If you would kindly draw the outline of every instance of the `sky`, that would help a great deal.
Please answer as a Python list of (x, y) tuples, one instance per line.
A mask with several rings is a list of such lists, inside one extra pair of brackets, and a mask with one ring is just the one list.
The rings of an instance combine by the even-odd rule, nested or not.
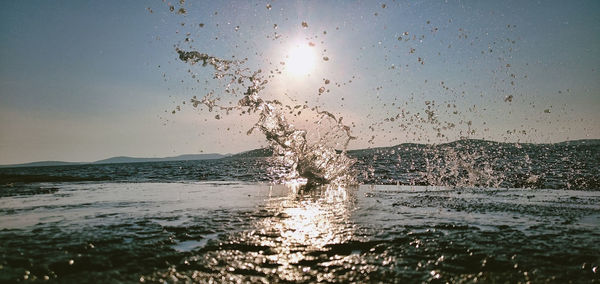
[[(251, 70), (274, 71), (261, 95), (290, 105), (302, 104), (330, 111), (344, 120), (356, 138), (349, 148), (388, 146), (407, 142), (442, 143), (462, 138), (486, 139), (495, 141), (549, 143), (568, 140), (600, 138), (600, 12), (600, 1), (314, 1), (156, 1), (5, 1), (0, 16), (0, 165), (46, 160), (93, 161), (113, 156), (159, 157), (199, 153), (234, 153), (266, 146), (265, 138), (259, 133), (245, 135), (257, 120), (237, 113), (222, 114), (219, 119), (205, 108), (194, 108), (188, 102), (193, 96), (202, 97), (212, 91), (224, 104), (240, 99), (224, 92), (225, 81), (213, 78), (212, 69), (179, 61), (176, 49), (194, 50), (224, 59), (247, 59), (242, 67)], [(288, 118), (299, 126), (311, 131), (315, 126), (308, 111), (302, 115)], [(296, 55), (298, 47), (306, 49), (308, 54)], [(298, 71), (292, 62), (307, 64)]]

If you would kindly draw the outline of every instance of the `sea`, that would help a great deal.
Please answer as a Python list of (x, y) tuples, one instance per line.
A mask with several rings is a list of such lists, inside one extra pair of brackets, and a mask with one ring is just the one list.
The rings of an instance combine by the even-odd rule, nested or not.
[(346, 155), (353, 161), (347, 173), (354, 178), (352, 183), (307, 183), (300, 178), (289, 180), (291, 168), (277, 152), (257, 151), (211, 160), (0, 168), (0, 282), (99, 283), (519, 283), (600, 283), (600, 140), (584, 140), (550, 144), (504, 143), (466, 139), (439, 145), (405, 144), (389, 147), (348, 151)]

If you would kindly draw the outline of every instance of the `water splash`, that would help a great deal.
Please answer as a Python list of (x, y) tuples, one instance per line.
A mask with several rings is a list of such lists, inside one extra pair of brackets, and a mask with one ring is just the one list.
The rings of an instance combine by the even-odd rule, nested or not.
[[(209, 66), (213, 68), (215, 79), (229, 79), (225, 89), (225, 93), (235, 95), (238, 89), (243, 89), (243, 95), (234, 106), (224, 106), (219, 104), (220, 97), (211, 92), (199, 99), (195, 97), (191, 99), (192, 106), (197, 107), (201, 104), (207, 106), (209, 111), (217, 109), (223, 111), (228, 114), (233, 111), (238, 111), (242, 114), (258, 114), (258, 120), (247, 133), (250, 134), (256, 129), (260, 130), (265, 136), (273, 152), (291, 170), (288, 179), (304, 178), (310, 184), (352, 184), (356, 182), (350, 167), (356, 162), (345, 154), (350, 141), (356, 138), (351, 135), (350, 127), (343, 124), (342, 119), (327, 111), (314, 107), (310, 109), (316, 113), (315, 124), (320, 125), (329, 124), (325, 132), (319, 134), (314, 142), (307, 138), (307, 130), (298, 129), (288, 121), (282, 109), (286, 107), (291, 108), (276, 100), (264, 100), (260, 93), (269, 82), (262, 75), (262, 69), (252, 72), (248, 69), (243, 67), (245, 61), (226, 60), (195, 51), (187, 51), (176, 49), (180, 60), (192, 65), (199, 63), (204, 67)], [(303, 108), (310, 108), (304, 104)], [(338, 145), (341, 149), (334, 147)]]
[(499, 187), (504, 178), (503, 173), (494, 170), (493, 166), (498, 158), (487, 154), (484, 147), (472, 147), (468, 144), (462, 145), (458, 143), (447, 145), (443, 145), (434, 149), (430, 153), (431, 157), (425, 158), (426, 164), (426, 171), (422, 174), (427, 184), (433, 185), (459, 187), (491, 187), (495, 188)]
[[(358, 125), (352, 123), (359, 145), (364, 142), (371, 147), (407, 141), (428, 144), (414, 154), (377, 154), (367, 162), (353, 160), (352, 150), (349, 158), (346, 152), (349, 141), (355, 139), (340, 118), (329, 112), (303, 105), (290, 106), (277, 100), (268, 100), (266, 85), (282, 71), (277, 69), (266, 71), (245, 69), (247, 59), (227, 60), (196, 51), (185, 51), (178, 48), (179, 59), (192, 65), (200, 65), (214, 69), (213, 79), (223, 83), (224, 90), (210, 92), (202, 97), (191, 100), (193, 106), (206, 106), (210, 112), (216, 111), (216, 120), (231, 112), (254, 115), (258, 118), (248, 133), (258, 130), (265, 136), (277, 158), (270, 161), (277, 176), (286, 179), (306, 179), (310, 183), (321, 184), (334, 182), (355, 183), (355, 175), (349, 170), (362, 173), (357, 178), (360, 183), (415, 184), (460, 187), (536, 187), (559, 184), (549, 180), (550, 175), (542, 168), (536, 168), (523, 151), (508, 150), (495, 144), (485, 145), (469, 145), (472, 138), (488, 139), (495, 135), (505, 142), (516, 141), (520, 143), (532, 140), (529, 135), (538, 131), (534, 125), (522, 125), (506, 131), (490, 118), (504, 118), (506, 113), (498, 113), (502, 108), (491, 107), (474, 96), (482, 90), (478, 82), (467, 79), (439, 77), (435, 71), (419, 85), (406, 80), (411, 76), (400, 76), (387, 83), (375, 78), (368, 82), (375, 97), (371, 109), (377, 109), (360, 118)], [(502, 103), (509, 105), (508, 114), (512, 113), (512, 103), (526, 103), (526, 97), (519, 87), (527, 77), (526, 70), (512, 58), (518, 48), (513, 25), (509, 24), (506, 31), (482, 35), (459, 27), (458, 39), (446, 48), (437, 50), (438, 56), (456, 49), (474, 53), (474, 60), (466, 62), (477, 66), (483, 61), (494, 62), (489, 77), (491, 90), (479, 94), (480, 98), (489, 97), (494, 104)], [(420, 68), (446, 68), (424, 52), (424, 39), (437, 35), (448, 34), (451, 21), (446, 26), (426, 19), (422, 29), (402, 30), (394, 36), (394, 49), (401, 48), (409, 55), (396, 58), (387, 73), (427, 70)], [(313, 112), (311, 119), (315, 124), (328, 123), (324, 136), (310, 127), (296, 128), (294, 117), (307, 109)], [(582, 186), (587, 188), (596, 185), (597, 177), (588, 178), (586, 173), (574, 168), (568, 175), (574, 179), (564, 182), (567, 188)], [(338, 81), (328, 73), (323, 80), (325, 85), (341, 87), (359, 80), (354, 77), (346, 82)], [(195, 33), (192, 28), (181, 44), (192, 50), (190, 37)], [(389, 43), (378, 41), (377, 48), (391, 51)], [(385, 94), (393, 93), (382, 89), (399, 89), (391, 102)], [(273, 29), (283, 33), (286, 28), (280, 23), (272, 23)], [(306, 38), (308, 45), (314, 48), (317, 36)], [(317, 90), (320, 97), (330, 91), (324, 85)], [(322, 61), (329, 61), (328, 53), (323, 48)], [(274, 40), (282, 36), (276, 32), (274, 37), (269, 33), (266, 37)], [(308, 22), (295, 22), (308, 31)], [(482, 38), (489, 38), (492, 43), (482, 46)], [(290, 71), (290, 65), (282, 60), (280, 64)], [(273, 67), (273, 58), (265, 58)], [(414, 85), (417, 89), (411, 90), (405, 88)], [(267, 10), (271, 10), (271, 4), (267, 4)], [(582, 182), (578, 176), (586, 176)], [(548, 108), (542, 113), (551, 113)], [(240, 27), (234, 25), (236, 33)]]

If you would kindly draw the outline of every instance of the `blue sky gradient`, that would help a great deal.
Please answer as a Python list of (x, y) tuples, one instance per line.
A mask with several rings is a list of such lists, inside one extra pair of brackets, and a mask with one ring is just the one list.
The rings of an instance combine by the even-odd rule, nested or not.
[[(267, 145), (259, 134), (245, 135), (254, 122), (232, 114), (216, 121), (213, 114), (181, 104), (194, 96), (202, 97), (209, 90), (219, 91), (221, 82), (212, 80), (211, 70), (178, 62), (175, 47), (196, 50), (224, 58), (248, 58), (247, 68), (275, 70), (294, 44), (313, 42), (319, 58), (326, 56), (331, 60), (319, 61), (309, 76), (293, 77), (284, 74), (273, 77), (262, 95), (268, 98), (299, 101), (330, 110), (350, 124), (357, 139), (350, 148), (386, 146), (407, 142), (441, 143), (465, 137), (514, 142), (552, 142), (600, 137), (600, 56), (600, 1), (289, 1), (259, 2), (237, 1), (187, 1), (182, 5), (173, 0), (175, 11), (183, 6), (187, 14), (179, 15), (169, 10), (169, 3), (160, 1), (6, 1), (0, 16), (0, 164), (46, 160), (91, 161), (118, 155), (156, 157), (190, 153), (237, 152)], [(409, 122), (414, 115), (426, 116), (427, 102), (434, 102), (435, 118), (444, 124), (453, 123), (455, 128), (438, 130), (429, 122)], [(332, 80), (327, 94), (317, 95), (324, 79)], [(388, 121), (403, 112), (411, 113), (400, 120)], [(183, 107), (182, 111), (170, 114), (177, 105)], [(190, 72), (195, 74), (200, 83), (191, 79)]]

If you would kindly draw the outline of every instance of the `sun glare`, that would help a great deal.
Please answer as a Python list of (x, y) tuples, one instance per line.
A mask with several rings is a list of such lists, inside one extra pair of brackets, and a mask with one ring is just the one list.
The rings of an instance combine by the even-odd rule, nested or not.
[(286, 68), (289, 73), (295, 76), (304, 76), (309, 74), (314, 68), (316, 60), (315, 48), (308, 45), (308, 43), (301, 43), (293, 46), (289, 51), (286, 63)]

